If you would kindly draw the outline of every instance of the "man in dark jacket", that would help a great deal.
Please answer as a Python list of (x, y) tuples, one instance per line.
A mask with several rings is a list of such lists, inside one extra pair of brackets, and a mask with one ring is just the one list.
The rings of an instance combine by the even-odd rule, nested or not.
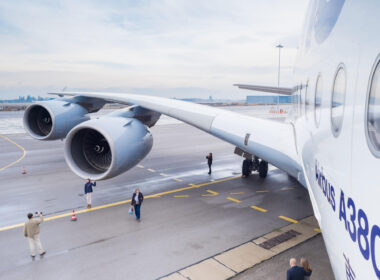
[(304, 271), (306, 270), (302, 267), (297, 266), (297, 262), (295, 258), (291, 258), (290, 261), (290, 266), (291, 266), (287, 271), (287, 280), (304, 280), (305, 275), (306, 276), (310, 276), (312, 272), (313, 271)]
[(212, 153), (208, 153), (210, 154), (206, 156), (207, 161), (209, 168), (209, 170), (208, 174), (211, 174), (211, 167), (213, 160), (213, 158)]
[(85, 184), (84, 187), (84, 194), (86, 195), (87, 203), (87, 208), (91, 208), (92, 196), (93, 188), (91, 188), (96, 186), (96, 182), (91, 182), (91, 180), (89, 179), (87, 179)]
[(132, 197), (131, 205), (134, 207), (135, 214), (136, 216), (136, 220), (139, 221), (140, 221), (140, 211), (141, 205), (143, 201), (144, 197), (143, 195), (138, 188), (137, 188), (133, 194)]

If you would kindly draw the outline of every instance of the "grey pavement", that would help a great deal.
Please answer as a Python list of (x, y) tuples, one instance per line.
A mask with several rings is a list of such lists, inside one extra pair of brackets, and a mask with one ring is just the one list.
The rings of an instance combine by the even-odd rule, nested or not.
[(335, 280), (322, 236), (319, 235), (311, 239), (278, 255), (269, 260), (262, 263), (244, 272), (233, 278), (235, 280), (258, 280), (265, 279), (269, 280), (286, 279), (286, 272), (289, 267), (289, 262), (290, 258), (295, 257), (298, 261), (302, 257), (306, 257), (309, 261), (313, 270), (311, 278), (312, 279)]
[[(27, 241), (23, 236), (21, 227), (0, 232), (0, 279), (155, 279), (224, 251), (288, 224), (277, 217), (281, 215), (296, 219), (313, 215), (307, 191), (294, 180), (281, 171), (273, 167), (264, 181), (256, 175), (246, 178), (240, 178), (145, 200), (142, 209), (142, 222), (138, 223), (128, 213), (128, 205), (121, 205), (79, 214), (77, 222), (70, 222), (70, 216), (44, 222), (41, 227), (41, 241), (48, 253), (43, 259), (30, 260)], [(147, 195), (230, 177), (240, 175), (241, 158), (232, 154), (234, 147), (185, 124), (174, 124), (152, 128), (155, 144), (153, 150), (141, 164), (144, 168), (136, 167), (116, 178), (100, 182), (95, 190), (93, 206), (98, 206), (131, 198), (134, 187), (139, 187)], [(23, 223), (27, 212), (40, 210), (51, 216), (82, 209), (86, 204), (82, 195), (84, 182), (70, 171), (63, 158), (63, 141), (43, 142), (32, 140), (24, 134), (7, 136), (27, 149), (27, 156), (18, 164), (0, 172), (0, 227)], [(17, 147), (0, 138), (1, 159), (0, 166), (4, 166), (21, 155)], [(213, 176), (208, 176), (205, 154), (213, 151), (215, 160)], [(266, 214), (251, 208), (252, 204), (268, 210)], [(21, 166), (26, 166), (28, 174), (21, 175)], [(219, 193), (214, 196), (202, 196), (209, 194), (208, 190)], [(227, 199), (227, 197), (238, 199), (239, 203)], [(179, 178), (184, 181), (178, 182), (173, 178)], [(181, 194), (188, 197), (174, 197)], [(160, 176), (162, 172), (169, 176)], [(151, 173), (148, 168), (156, 170)]]

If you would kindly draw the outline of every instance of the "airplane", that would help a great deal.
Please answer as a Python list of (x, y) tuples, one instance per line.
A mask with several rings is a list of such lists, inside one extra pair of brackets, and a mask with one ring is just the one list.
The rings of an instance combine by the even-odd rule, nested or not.
[[(183, 101), (151, 96), (122, 93), (76, 92), (60, 92), (55, 100), (35, 103), (26, 109), (24, 116), (24, 126), (29, 134), (39, 140), (66, 139), (64, 152), (67, 163), (74, 173), (83, 178), (98, 180), (115, 177), (133, 167), (148, 154), (153, 144), (153, 137), (149, 129), (157, 122), (161, 114), (170, 116), (200, 129), (236, 146), (236, 152), (244, 157), (242, 173), (247, 176), (256, 169), (264, 179), (268, 171), (268, 163), (272, 164), (295, 178), (308, 190), (313, 209), (323, 234), (327, 250), (336, 279), (380, 279), (380, 186), (380, 48), (378, 35), (380, 7), (379, 1), (312, 0), (309, 4), (294, 71), (295, 87), (287, 88), (237, 84), (242, 88), (291, 95), (293, 99), (293, 112), (286, 122), (277, 122)], [(132, 105), (99, 118), (92, 119), (87, 115), (97, 111), (107, 103), (113, 102)]]

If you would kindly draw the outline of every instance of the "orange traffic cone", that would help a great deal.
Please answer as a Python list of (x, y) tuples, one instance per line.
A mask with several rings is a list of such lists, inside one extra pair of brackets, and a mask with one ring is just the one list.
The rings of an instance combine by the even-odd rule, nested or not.
[(73, 213), (72, 216), (71, 221), (77, 221), (76, 214), (75, 216), (75, 212), (73, 209)]
[(26, 170), (25, 167), (22, 167), (22, 174), (26, 174)]

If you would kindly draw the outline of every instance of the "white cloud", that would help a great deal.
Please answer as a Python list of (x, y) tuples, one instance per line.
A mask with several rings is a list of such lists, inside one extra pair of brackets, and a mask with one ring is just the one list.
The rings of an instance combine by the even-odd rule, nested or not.
[[(286, 46), (282, 51), (282, 84), (291, 85), (291, 67), (295, 61), (297, 37), (300, 31), (307, 2), (300, 0), (286, 1), (276, 0), (260, 1), (256, 0), (222, 1), (215, 0), (203, 1), (168, 0), (144, 1), (25, 1), (0, 1), (0, 97), (22, 94), (28, 89), (33, 94), (43, 94), (47, 89), (64, 87), (101, 90), (112, 88), (129, 90), (141, 88), (155, 92), (160, 88), (164, 94), (165, 88), (196, 88), (204, 95), (208, 90), (218, 97), (226, 97), (237, 92), (242, 96), (248, 93), (235, 90), (231, 85), (236, 82), (267, 84), (275, 84), (277, 75), (277, 57), (278, 51), (274, 46), (281, 41)], [(178, 90), (178, 96), (189, 95), (188, 91)]]

